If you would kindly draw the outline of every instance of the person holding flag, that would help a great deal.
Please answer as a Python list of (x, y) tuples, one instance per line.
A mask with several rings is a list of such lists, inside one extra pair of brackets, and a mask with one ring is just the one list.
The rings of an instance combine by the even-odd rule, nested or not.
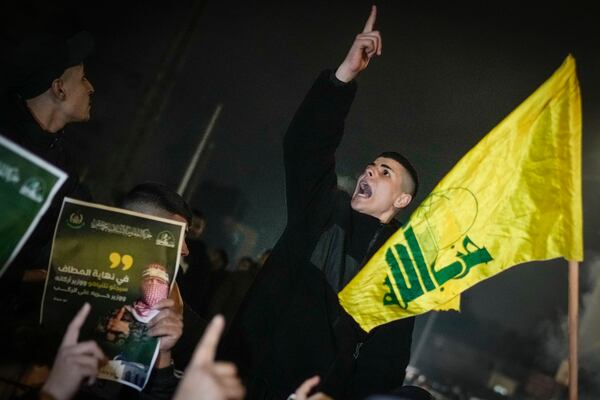
[(391, 321), (416, 315), (432, 310), (459, 309), (460, 294), (477, 283), (520, 263), (563, 257), (571, 261), (581, 261), (583, 257), (581, 182), (581, 103), (574, 58), (568, 55), (561, 67), (536, 91), (498, 125), (461, 159), (414, 211), (406, 225), (389, 239), (369, 262), (339, 294), (342, 305), (366, 331)]
[(563, 257), (569, 262), (569, 399), (576, 400), (577, 394), (578, 262), (583, 260), (583, 237), (581, 155), (582, 118), (580, 90), (576, 73), (575, 60), (570, 54), (554, 74), (463, 157), (416, 209), (405, 226), (391, 237), (338, 295), (341, 305), (366, 332), (375, 332), (383, 326), (433, 310), (460, 310), (460, 294), (480, 282), (521, 263)]
[(382, 326), (367, 334), (340, 306), (337, 295), (370, 257), (400, 226), (393, 218), (413, 200), (418, 186), (417, 174), (406, 158), (395, 152), (384, 152), (367, 166), (360, 178), (352, 196), (338, 189), (335, 168), (335, 153), (343, 135), (344, 122), (356, 92), (355, 78), (367, 67), (372, 58), (382, 54), (381, 34), (374, 29), (377, 9), (374, 5), (362, 33), (358, 34), (345, 59), (336, 70), (321, 73), (293, 118), (284, 140), (284, 161), (286, 173), (287, 227), (248, 293), (222, 346), (220, 356), (235, 362), (248, 389), (248, 399), (286, 398), (307, 378), (317, 374), (321, 377), (320, 391), (334, 398), (346, 399), (363, 398), (370, 394), (384, 393), (402, 385), (410, 353), (414, 319), (405, 319)]

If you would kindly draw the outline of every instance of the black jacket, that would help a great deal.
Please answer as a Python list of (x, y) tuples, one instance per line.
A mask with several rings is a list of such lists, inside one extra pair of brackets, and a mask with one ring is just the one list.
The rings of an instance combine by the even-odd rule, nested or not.
[[(89, 191), (79, 184), (77, 175), (71, 166), (63, 140), (63, 132), (51, 133), (42, 130), (28, 109), (24, 101), (15, 96), (2, 95), (0, 99), (0, 134), (67, 173), (68, 179), (58, 191), (48, 209), (27, 241), (0, 279), (0, 341), (15, 344), (8, 347), (3, 355), (6, 360), (18, 360), (25, 363), (32, 362), (51, 363), (62, 334), (57, 332), (55, 337), (39, 327), (39, 313), (44, 283), (21, 283), (25, 269), (47, 268), (50, 254), (53, 232), (64, 196), (90, 200)], [(31, 347), (32, 342), (40, 343), (39, 348)]]
[(352, 210), (349, 195), (338, 189), (335, 171), (335, 152), (343, 136), (344, 121), (354, 98), (356, 82), (345, 84), (336, 80), (331, 72), (325, 71), (319, 76), (294, 117), (284, 139), (284, 159), (286, 174), (287, 222), (286, 228), (249, 292), (222, 347), (222, 356), (237, 363), (248, 390), (248, 399), (284, 398), (306, 379), (316, 374), (322, 377), (321, 390), (338, 399), (361, 398), (370, 393), (380, 393), (401, 385), (409, 358), (413, 323), (412, 317), (376, 328), (368, 336), (340, 306), (337, 294), (356, 274), (371, 256), (399, 226), (395, 223), (381, 224), (378, 219)]
[(34, 231), (1, 280), (2, 287), (13, 286), (21, 279), (23, 271), (28, 268), (45, 268), (48, 263), (49, 251), (56, 221), (61, 208), (63, 198), (67, 196), (90, 201), (91, 197), (89, 190), (79, 183), (78, 176), (70, 160), (64, 142), (64, 132), (48, 133), (41, 128), (29, 111), (24, 101), (16, 96), (3, 95), (0, 101), (0, 134), (33, 153), (53, 165), (64, 171), (68, 174), (68, 179), (58, 191), (48, 209)]

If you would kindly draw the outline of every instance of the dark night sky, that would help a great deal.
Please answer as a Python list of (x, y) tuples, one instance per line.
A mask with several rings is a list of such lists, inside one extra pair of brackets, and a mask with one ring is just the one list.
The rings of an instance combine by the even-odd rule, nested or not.
[[(97, 38), (97, 52), (88, 64), (89, 74), (96, 87), (92, 122), (72, 128), (71, 136), (97, 198), (105, 202), (134, 182), (151, 179), (177, 185), (215, 105), (222, 102), (224, 108), (212, 137), (211, 150), (202, 163), (197, 182), (217, 182), (236, 218), (259, 233), (255, 253), (274, 244), (285, 223), (281, 140), (286, 127), (313, 78), (324, 68), (337, 67), (368, 15), (370, 2), (324, 1), (271, 2), (186, 0), (156, 3), (132, 2), (122, 5), (71, 3), (61, 15), (47, 6), (24, 5), (18, 15), (33, 14), (41, 26), (57, 29), (52, 19), (66, 21), (61, 30), (88, 28)], [(583, 99), (583, 178), (586, 257), (600, 252), (598, 173), (600, 169), (600, 46), (600, 12), (580, 2), (563, 2), (560, 7), (542, 3), (525, 7), (509, 2), (428, 2), (389, 0), (380, 2), (377, 26), (383, 36), (383, 54), (359, 77), (359, 90), (346, 127), (346, 135), (338, 152), (338, 173), (353, 178), (382, 149), (396, 149), (409, 156), (420, 172), (422, 189), (416, 201), (420, 201), (461, 157), (558, 68), (569, 52), (576, 58)], [(552, 319), (566, 309), (566, 264), (557, 261), (519, 266), (473, 288), (463, 298), (463, 316), (489, 320), (524, 334), (537, 331), (542, 320)], [(155, 94), (154, 104), (145, 105), (165, 58), (179, 63), (168, 71), (168, 81)], [(210, 205), (222, 205), (221, 199), (197, 189), (192, 202), (211, 215)], [(13, 21), (8, 38), (15, 38), (23, 28)], [(140, 132), (133, 150), (127, 136), (136, 130)], [(172, 59), (173, 43), (184, 44)], [(460, 323), (460, 315), (449, 317)], [(194, 20), (194, 3), (199, 13)], [(192, 29), (184, 30), (190, 20)], [(186, 40), (177, 42), (178, 34)]]

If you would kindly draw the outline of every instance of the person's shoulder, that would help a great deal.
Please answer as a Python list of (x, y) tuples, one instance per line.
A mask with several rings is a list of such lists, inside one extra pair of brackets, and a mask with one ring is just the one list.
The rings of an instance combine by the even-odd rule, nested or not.
[(399, 337), (405, 335), (409, 337), (412, 336), (412, 332), (414, 327), (415, 317), (404, 318), (392, 321), (377, 327), (371, 331), (371, 335), (395, 337)]

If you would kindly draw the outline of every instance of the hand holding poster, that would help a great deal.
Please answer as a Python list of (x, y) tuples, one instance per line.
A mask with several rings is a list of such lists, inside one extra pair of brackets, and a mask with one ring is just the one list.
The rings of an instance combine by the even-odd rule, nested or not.
[(49, 206), (57, 191), (67, 178), (67, 174), (26, 150), (0, 135), (0, 205), (0, 263), (0, 278), (20, 250)]
[(169, 295), (169, 291), (175, 281), (185, 229), (184, 223), (66, 198), (57, 224), (42, 307), (41, 322), (66, 327), (69, 319), (87, 300), (91, 305), (91, 312), (81, 332), (81, 338), (95, 340), (110, 360), (99, 372), (99, 378), (117, 381), (141, 390), (147, 382), (159, 351), (159, 339), (148, 335), (148, 323), (160, 312), (153, 307)]

